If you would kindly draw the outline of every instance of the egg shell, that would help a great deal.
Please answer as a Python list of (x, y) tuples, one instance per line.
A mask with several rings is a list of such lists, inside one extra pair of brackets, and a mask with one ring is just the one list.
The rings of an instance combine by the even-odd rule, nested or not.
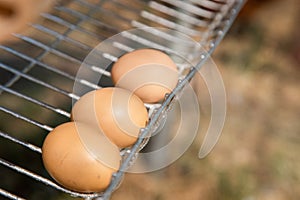
[[(67, 122), (56, 127), (46, 136), (42, 148), (42, 157), (44, 165), (49, 174), (59, 183), (63, 186), (71, 190), (79, 192), (99, 192), (107, 188), (110, 183), (113, 173), (119, 169), (121, 159), (119, 149), (108, 140), (103, 135), (86, 125), (72, 122)], [(89, 143), (83, 144), (80, 134), (89, 137), (85, 142), (94, 139), (94, 144), (97, 144), (97, 150), (93, 152), (92, 150), (85, 147)], [(99, 160), (100, 157), (103, 160)]]
[(173, 60), (166, 54), (161, 51), (153, 49), (138, 49), (123, 55), (113, 64), (111, 72), (111, 76), (115, 86), (127, 89), (134, 92), (137, 96), (141, 98), (143, 102), (148, 103), (154, 103), (162, 101), (164, 98), (166, 93), (170, 93), (175, 87), (177, 83), (178, 79), (178, 74), (177, 67)]
[(121, 148), (127, 147), (133, 145), (137, 139), (141, 128), (145, 127), (148, 121), (148, 112), (141, 99), (129, 91), (121, 88), (108, 87), (92, 91), (82, 96), (74, 105), (72, 109), (72, 120), (83, 123), (88, 124), (93, 127), (100, 129), (114, 144)]

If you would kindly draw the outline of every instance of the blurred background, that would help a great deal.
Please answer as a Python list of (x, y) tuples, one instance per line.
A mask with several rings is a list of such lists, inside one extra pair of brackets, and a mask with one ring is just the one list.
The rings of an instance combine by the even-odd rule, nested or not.
[[(199, 159), (197, 155), (201, 144), (201, 137), (197, 138), (185, 154), (170, 166), (156, 172), (144, 174), (126, 174), (122, 184), (113, 196), (112, 200), (163, 200), (180, 199), (203, 200), (300, 200), (300, 161), (299, 157), (300, 147), (300, 37), (300, 5), (298, 0), (249, 0), (237, 18), (229, 31), (212, 56), (223, 77), (227, 96), (227, 115), (225, 125), (219, 141), (213, 151), (205, 159)], [(22, 176), (16, 176), (16, 173), (0, 165), (0, 186), (30, 199), (75, 199)], [(7, 145), (7, 141), (0, 137), (0, 157), (19, 163), (24, 167), (28, 166), (34, 171), (38, 171), (44, 176), (49, 177), (45, 171), (40, 171), (42, 167), (41, 160), (36, 158), (36, 153), (31, 153), (16, 145)], [(7, 115), (2, 113), (0, 125), (2, 130), (11, 129), (20, 139), (31, 140), (31, 134), (35, 128), (22, 129), (22, 121), (17, 126), (2, 120)], [(0, 98), (1, 105), (23, 107), (23, 111), (29, 108), (15, 100), (8, 100), (9, 95), (3, 94)], [(68, 119), (42, 114), (40, 120), (54, 126)], [(205, 132), (210, 117), (209, 113), (201, 112), (201, 132)], [(50, 94), (41, 93), (40, 98), (54, 105), (58, 104), (56, 99)], [(34, 144), (41, 145), (46, 132), (34, 137)], [(62, 97), (60, 102), (66, 110), (70, 109), (69, 102)], [(8, 74), (1, 74), (2, 83), (9, 79)], [(207, 97), (202, 98), (203, 105), (201, 109), (206, 110)], [(32, 112), (37, 116), (39, 111), (30, 107)], [(56, 80), (51, 80), (52, 84), (63, 83)], [(26, 82), (21, 82), (13, 87), (20, 87)], [(63, 82), (64, 86), (71, 85), (71, 82)], [(6, 62), (4, 53), (0, 61)], [(19, 135), (20, 130), (29, 135)], [(46, 79), (45, 73), (37, 72)], [(70, 69), (69, 73), (75, 73)], [(30, 85), (27, 92), (30, 93)]]
[[(167, 200), (175, 199), (216, 200), (295, 200), (300, 199), (300, 122), (300, 32), (299, 28), (300, 10), (300, 2), (293, 0), (249, 0), (225, 37), (216, 50), (212, 57), (221, 72), (225, 85), (227, 97), (227, 116), (223, 132), (215, 148), (206, 158), (201, 160), (196, 157), (201, 143), (198, 139), (182, 157), (169, 167), (157, 172), (137, 175), (127, 174), (120, 188), (116, 192), (113, 199), (122, 199)], [(202, 112), (201, 121), (207, 121), (209, 116)]]

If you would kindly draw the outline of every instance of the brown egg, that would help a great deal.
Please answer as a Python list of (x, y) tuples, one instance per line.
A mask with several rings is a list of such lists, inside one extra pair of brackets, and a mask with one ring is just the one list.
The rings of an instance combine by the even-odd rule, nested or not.
[(178, 74), (176, 65), (170, 57), (166, 54), (161, 51), (153, 49), (139, 49), (126, 54), (125, 54), (119, 58), (112, 68), (111, 73), (112, 79), (115, 85), (118, 87), (124, 88), (134, 92), (137, 96), (141, 98), (143, 102), (148, 103), (153, 103), (161, 101), (165, 96), (166, 93), (170, 93), (176, 85), (178, 80)]
[(102, 130), (103, 133), (116, 145), (121, 148), (133, 145), (136, 141), (140, 131), (140, 129), (146, 126), (148, 119), (148, 114), (143, 102), (135, 95), (130, 91), (120, 88), (109, 87), (95, 90), (84, 95), (77, 101), (72, 109), (72, 118), (74, 121), (84, 123)]
[(22, 32), (24, 34), (25, 30), (30, 27), (25, 27), (30, 23), (35, 23), (41, 21), (42, 17), (39, 15), (44, 12), (49, 11), (52, 9), (55, 2), (54, 0), (42, 0), (44, 1), (38, 0), (0, 0), (0, 43), (17, 40), (12, 35), (12, 33), (18, 33)]
[(53, 129), (47, 136), (43, 144), (42, 151), (42, 157), (44, 165), (49, 174), (59, 183), (63, 186), (71, 190), (81, 192), (99, 192), (107, 188), (112, 178), (112, 174), (119, 169), (121, 157), (120, 156), (119, 149), (113, 144), (101, 133), (86, 125), (72, 122), (68, 122), (60, 125)]

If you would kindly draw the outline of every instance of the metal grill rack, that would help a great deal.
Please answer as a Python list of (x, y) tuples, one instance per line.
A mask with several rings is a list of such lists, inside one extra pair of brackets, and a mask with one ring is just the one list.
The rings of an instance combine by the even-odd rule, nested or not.
[[(146, 141), (142, 137), (150, 134), (152, 126), (156, 126), (168, 109), (174, 97), (193, 77), (208, 57), (212, 53), (224, 36), (241, 8), (245, 2), (241, 0), (157, 0), (153, 1), (145, 0), (72, 0), (65, 3), (58, 3), (50, 13), (41, 13), (41, 21), (37, 24), (29, 24), (29, 31), (23, 34), (14, 34), (16, 42), (0, 46), (0, 112), (1, 121), (0, 128), (0, 180), (4, 173), (13, 173), (18, 176), (24, 176), (32, 181), (40, 183), (38, 187), (46, 193), (48, 189), (68, 194), (75, 197), (104, 199), (108, 199), (119, 183), (124, 171)], [(103, 87), (92, 83), (88, 80), (76, 78), (76, 73), (84, 59), (97, 44), (109, 37), (131, 28), (143, 28), (151, 26), (176, 30), (185, 34), (197, 41), (203, 46), (205, 51), (196, 53), (201, 56), (195, 65), (180, 70), (185, 72), (175, 89), (169, 94), (161, 105), (155, 106), (147, 105), (151, 109), (155, 109), (146, 128), (141, 131), (141, 137), (132, 148), (123, 151), (123, 161), (120, 171), (115, 174), (112, 182), (108, 189), (101, 194), (95, 193), (90, 194), (73, 192), (60, 186), (48, 176), (41, 166), (30, 166), (30, 159), (40, 159), (42, 142), (47, 133), (59, 124), (69, 121), (72, 101), (79, 99), (81, 94), (73, 94), (73, 86), (75, 82), (85, 88), (91, 90)], [(170, 44), (177, 39), (175, 35), (155, 34), (160, 29), (151, 29), (153, 36), (156, 40), (150, 41), (140, 36), (124, 33), (124, 37), (136, 43), (151, 47), (159, 45), (158, 41), (167, 39)], [(0, 194), (4, 197), (11, 199), (23, 199), (19, 196), (26, 195), (0, 184)], [(109, 80), (110, 72), (95, 66), (91, 66), (92, 72), (101, 74)], [(99, 55), (113, 63), (117, 58), (112, 52), (103, 52)], [(125, 52), (134, 49), (127, 44), (115, 43), (115, 48)], [(20, 158), (16, 160), (10, 156), (10, 151), (17, 151)], [(187, 52), (191, 55), (196, 52)]]

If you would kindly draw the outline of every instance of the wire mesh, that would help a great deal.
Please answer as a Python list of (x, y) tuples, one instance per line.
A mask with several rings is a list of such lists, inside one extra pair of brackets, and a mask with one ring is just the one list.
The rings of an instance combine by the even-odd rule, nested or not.
[[(42, 165), (30, 166), (30, 159), (25, 159), (28, 151), (33, 152), (30, 158), (40, 160), (42, 142), (47, 133), (59, 124), (69, 120), (72, 100), (79, 100), (81, 94), (73, 94), (73, 86), (75, 82), (88, 90), (97, 89), (104, 86), (92, 83), (88, 80), (76, 78), (76, 74), (81, 64), (90, 51), (99, 43), (109, 37), (131, 28), (162, 27), (185, 33), (198, 42), (205, 48), (200, 62), (195, 66), (190, 67), (185, 75), (173, 92), (167, 96), (162, 105), (147, 106), (155, 110), (148, 127), (140, 131), (142, 136), (149, 134), (151, 126), (155, 126), (170, 105), (174, 97), (194, 75), (223, 38), (245, 1), (239, 0), (204, 0), (200, 1), (196, 0), (183, 1), (177, 0), (159, 0), (155, 1), (135, 0), (111, 0), (107, 1), (103, 0), (95, 1), (73, 0), (63, 4), (57, 4), (50, 13), (41, 13), (42, 22), (29, 24), (29, 31), (23, 34), (13, 34), (17, 41), (9, 44), (0, 45), (0, 95), (0, 111), (1, 121), (0, 138), (1, 146), (0, 165), (1, 175), (9, 169), (20, 176), (24, 175), (36, 182), (40, 182), (39, 188), (48, 188), (71, 195), (75, 197), (108, 199), (119, 183), (126, 168), (145, 142), (141, 137), (132, 148), (123, 152), (123, 161), (120, 171), (114, 175), (112, 183), (104, 193), (80, 193), (71, 191), (62, 187), (50, 178), (44, 170)], [(30, 194), (19, 191), (7, 191), (12, 189), (5, 185), (0, 185), (0, 195), (10, 199), (21, 199)], [(111, 72), (95, 66), (91, 66), (91, 70), (95, 73), (101, 74), (109, 79)], [(124, 33), (124, 36), (137, 43), (144, 43), (149, 44), (144, 38)], [(158, 33), (154, 36), (170, 41), (177, 41), (176, 36)], [(117, 59), (111, 52), (103, 52), (100, 56), (114, 63)], [(126, 44), (114, 43), (115, 48), (128, 51), (134, 49)], [(14, 148), (22, 159), (16, 159), (8, 153)]]

